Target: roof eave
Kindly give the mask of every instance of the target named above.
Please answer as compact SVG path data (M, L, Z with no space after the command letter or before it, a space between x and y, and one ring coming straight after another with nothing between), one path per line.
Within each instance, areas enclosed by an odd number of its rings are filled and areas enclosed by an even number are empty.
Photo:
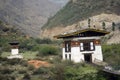
M71 36L84 32L87 31L91 30L89 31L94 31L104 33L105 35L110 33L110 32L103 30L90 29L86 29L82 31L80 30L79 30L75 32L70 33L62 35L63 34L54 36L54 38L59 39Z

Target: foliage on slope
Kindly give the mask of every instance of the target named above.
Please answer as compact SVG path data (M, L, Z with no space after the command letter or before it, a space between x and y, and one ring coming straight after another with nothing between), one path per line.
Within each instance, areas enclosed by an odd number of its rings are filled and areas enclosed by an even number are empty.
M45 28L49 28L59 26L63 25L62 26L70 25L81 20L88 18L97 14L104 13L102 12L107 13L114 13L119 15L120 13L120 0L76 0L76 2L73 2L73 0L70 0L66 6L62 9L54 16L50 18L49 19L47 23L43 26L43 30Z
M105 62L106 62L110 65L114 67L114 68L119 70L120 68L120 44L113 44L111 45L103 45L103 54Z
M9 50L9 46L10 48L9 43L10 41L14 40L19 37L19 38L23 37L21 36L22 34L16 29L14 29L16 28L8 24L4 23L0 21L0 51L6 50L4 51Z
M24 52L22 51L40 51L41 52L42 51L42 54L44 51L44 50L47 51L48 51L48 52L53 50L54 51L55 50L56 52L56 48L52 47L51 49L51 45L49 46L41 45L39 44L52 44L53 42L53 44L56 42L49 40L51 39L46 38L42 39L36 38L37 39L33 38L32 38L20 33L18 30L13 27L2 22L0 22L0 51L3 52L10 51L10 47L9 43L13 41L19 41L20 45L19 46L21 51ZM46 50L46 46L47 48L49 50ZM41 50L41 51L40 50L40 49L44 49L43 50L43 51ZM52 52L49 53L52 54Z

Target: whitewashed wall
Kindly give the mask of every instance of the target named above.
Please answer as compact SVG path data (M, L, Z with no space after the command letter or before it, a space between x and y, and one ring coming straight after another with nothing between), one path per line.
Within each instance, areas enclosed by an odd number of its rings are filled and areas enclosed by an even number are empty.
M11 49L11 53L12 55L16 55L19 54L19 50L17 49Z
M69 54L71 54L71 60L77 63L79 62L83 62L84 60L84 54L88 53L92 53L92 62L96 61L94 60L96 59L100 61L104 61L103 60L102 50L100 45L96 45L95 47L95 51L86 51L80 52L80 47L73 47L71 48L71 52L65 52L65 48L63 48L63 60L67 60L65 58L65 54L67 54L67 58L69 61Z

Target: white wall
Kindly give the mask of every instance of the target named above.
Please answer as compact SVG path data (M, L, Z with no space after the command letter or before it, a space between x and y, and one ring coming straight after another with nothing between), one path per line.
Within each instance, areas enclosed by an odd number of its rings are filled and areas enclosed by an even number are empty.
M93 58L94 60L93 61L95 61L95 59L99 60L99 61L103 61L102 49L100 45L96 45L95 48L96 50L94 54L93 53Z
M11 53L12 55L16 55L19 54L19 50L17 49L11 49Z
M71 52L65 52L65 48L63 48L63 60L66 60L65 58L65 54L67 54L67 59L68 61L69 59L69 54L71 54L71 60L77 63L78 62L82 62L84 59L84 54L83 56L80 52L80 47L72 47L71 50Z
M88 53L92 53L92 62L96 61L94 60L96 59L100 61L104 61L103 60L102 50L100 45L96 45L95 47L95 51L86 51L80 52L80 47L73 47L71 48L71 52L65 52L65 48L63 48L63 60L65 60L65 54L67 54L67 58L69 61L69 54L71 54L71 60L77 63L79 62L83 62L84 60L84 54Z

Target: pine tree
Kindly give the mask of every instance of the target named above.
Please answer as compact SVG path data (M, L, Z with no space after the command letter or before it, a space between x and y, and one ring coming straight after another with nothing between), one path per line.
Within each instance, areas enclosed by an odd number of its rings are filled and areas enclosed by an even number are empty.
M120 32L120 25L118 28Z
M90 29L90 25L91 19L88 19L88 26Z
M106 30L106 25L104 21L102 24L103 29Z
M113 21L112 23L112 31L115 31L115 25L116 25Z

